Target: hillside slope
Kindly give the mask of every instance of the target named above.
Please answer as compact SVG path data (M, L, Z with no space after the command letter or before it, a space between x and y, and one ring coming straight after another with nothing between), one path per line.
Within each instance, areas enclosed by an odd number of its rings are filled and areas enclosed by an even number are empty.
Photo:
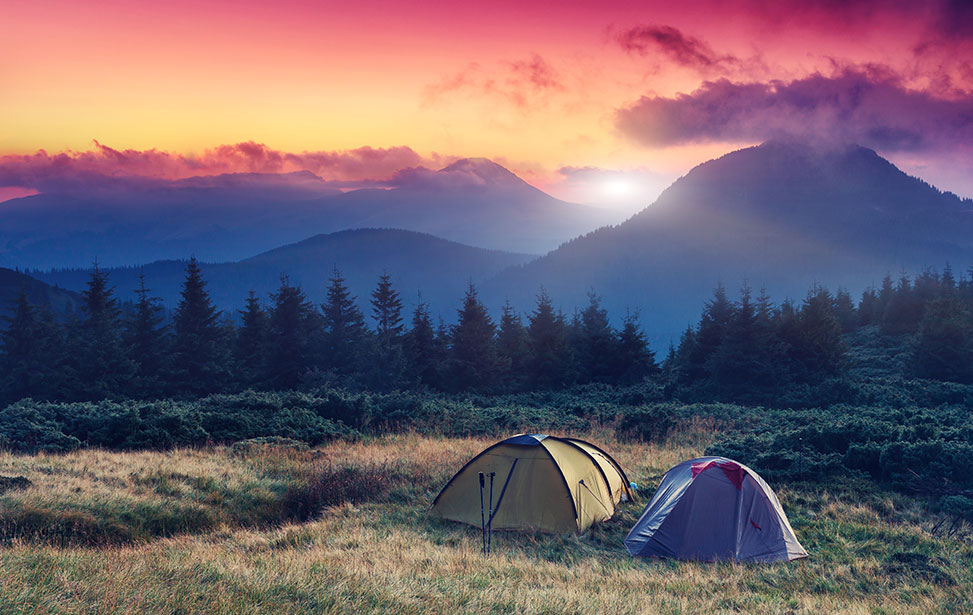
M76 293L52 286L23 273L8 269L0 268L0 317L6 316L10 314L22 290L26 290L28 300L34 305L48 308L56 314L62 314L79 309L82 303L82 298ZM0 329L6 328L6 322L0 321Z
M328 280L336 266L364 309L379 275L387 271L407 306L414 306L420 291L424 300L448 320L452 319L454 307L458 306L469 281L480 282L507 267L524 263L535 257L530 255L480 249L416 232L386 229L360 229L315 236L297 243L286 245L237 262L201 264L213 301L224 310L241 309L248 291L254 289L263 301L280 286L280 275L287 275L292 284L300 284L312 300L320 304L324 299ZM120 298L133 299L140 271L144 272L147 286L171 308L178 303L185 270L185 261L158 261L140 268L128 267L108 269L109 278ZM82 289L88 277L86 269L36 272L41 279L72 289Z
M517 303L529 302L542 284L566 311L585 302L585 293L592 289L604 296L606 306L618 317L628 308L641 310L643 323L650 332L672 336L697 318L702 301L720 281L734 293L746 281L756 291L765 286L775 299L802 298L811 284L843 285L856 294L885 275L951 263L962 270L973 261L973 205L907 175L869 149L856 146L817 148L788 142L770 142L760 146L737 151L698 166L667 189L656 202L617 227L600 229L570 242L534 262L504 273L488 285L488 297L510 296Z

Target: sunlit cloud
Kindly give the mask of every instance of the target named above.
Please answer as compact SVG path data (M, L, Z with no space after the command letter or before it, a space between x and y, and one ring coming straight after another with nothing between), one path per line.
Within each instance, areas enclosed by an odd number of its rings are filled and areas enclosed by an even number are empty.
M152 180L167 180L232 173L287 173L299 171L310 171L324 180L344 184L359 185L368 180L386 180L402 169L424 165L437 168L451 161L456 157L433 155L423 156L408 147L379 148L365 147L341 151L287 152L273 149L263 144L252 142L223 145L208 149L197 155L175 153L157 150L118 150L95 141L93 150L82 152L64 152L51 154L41 149L33 154L0 156L0 187L14 187L49 192L93 190L118 183L156 185Z
M550 63L535 52L525 59L498 62L494 68L488 68L476 62L467 64L463 69L427 85L423 88L423 104L428 106L448 102L451 95L465 95L500 101L522 110L548 105L551 94L567 90L560 74Z

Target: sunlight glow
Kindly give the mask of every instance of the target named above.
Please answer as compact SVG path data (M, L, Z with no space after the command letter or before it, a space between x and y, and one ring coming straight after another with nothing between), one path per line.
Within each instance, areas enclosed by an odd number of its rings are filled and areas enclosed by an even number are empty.
M634 186L632 182L624 178L613 178L608 180L604 183L602 188L605 193L606 194L613 197L622 197L630 195L634 191Z

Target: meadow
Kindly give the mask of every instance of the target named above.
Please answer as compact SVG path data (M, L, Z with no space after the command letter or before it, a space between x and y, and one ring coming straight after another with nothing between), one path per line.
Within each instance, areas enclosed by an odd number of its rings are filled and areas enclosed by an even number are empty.
M970 612L973 607L973 537L966 522L945 516L921 497L886 488L863 475L835 476L823 482L779 481L772 484L810 558L776 566L632 559L621 543L667 467L701 454L721 437L721 425L710 418L683 421L654 442L620 440L616 429L596 423L575 434L607 448L639 486L639 501L625 505L615 518L583 535L496 533L491 556L481 554L479 529L431 518L427 513L433 497L456 469L495 440L486 436L468 437L405 433L337 440L315 446L275 439L155 451L108 451L94 447L66 452L0 453L0 476L24 476L33 484L0 493L0 612L7 614L156 613L160 614L415 613L802 613L921 614Z

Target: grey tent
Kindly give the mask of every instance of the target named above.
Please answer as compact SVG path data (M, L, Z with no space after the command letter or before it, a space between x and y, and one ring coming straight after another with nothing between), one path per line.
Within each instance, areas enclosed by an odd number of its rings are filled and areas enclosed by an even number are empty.
M670 469L664 476L660 486L625 540L625 544L632 556L659 557L707 561L730 560L742 562L770 562L787 561L808 556L797 539L775 494L766 482L749 467L723 457L703 457L684 462Z

